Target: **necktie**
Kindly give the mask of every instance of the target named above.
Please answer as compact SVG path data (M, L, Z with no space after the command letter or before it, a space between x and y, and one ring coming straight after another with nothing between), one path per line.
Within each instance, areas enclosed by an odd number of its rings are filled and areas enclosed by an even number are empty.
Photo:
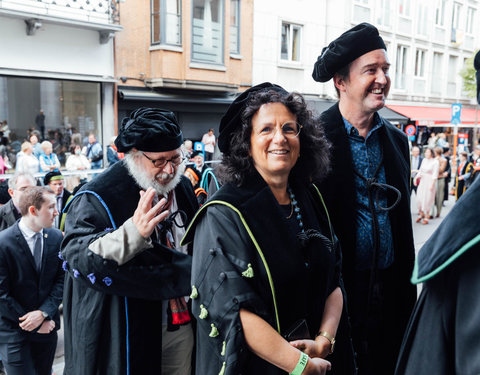
M33 255L34 257L37 272L41 271L42 257L42 236L40 232L34 235L35 238Z

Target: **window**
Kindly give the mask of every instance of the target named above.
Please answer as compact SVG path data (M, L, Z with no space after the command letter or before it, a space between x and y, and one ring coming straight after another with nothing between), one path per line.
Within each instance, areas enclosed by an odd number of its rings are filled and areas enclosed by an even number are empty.
M352 16L353 22L357 23L366 22L371 22L371 3L373 3L373 1L367 0L355 0L353 6L353 14Z
M230 0L230 54L240 54L240 0Z
M152 18L151 22L152 44L161 44L174 45L178 46L182 44L181 23L181 0L151 0L151 10Z
M391 26L391 9L390 7L391 1L387 0L377 0L377 23L384 26L389 27Z
M458 57L456 56L449 56L448 72L447 87L447 95L451 97L455 97L456 96L456 92L457 70L457 65Z
M282 22L281 37L281 60L293 61L296 62L300 61L300 52L301 34L302 28L300 25L296 25L284 22Z
M467 13L466 32L470 34L473 34L474 30L475 8L469 7L468 6Z
M395 82L395 87L399 89L406 89L406 73L407 63L408 47L400 45L397 47L396 70L395 75L396 73Z
M71 143L80 143L90 133L94 133L98 141L102 144L102 91L100 83L90 82L29 78L8 76L0 76L0 121L6 120L9 126L12 151L14 156L20 149L21 142L28 133L29 127L35 124L35 118L41 108L44 112L46 129L45 134L46 139L56 144L54 149L62 165L64 165ZM13 165L15 161L13 157L11 161Z
M192 61L204 63L219 64L223 64L224 27L223 0L193 0L192 21Z
M461 4L456 2L454 2L452 12L451 33L451 42L456 44L457 40L457 34L459 26L460 15L461 9Z
M442 82L444 82L444 79L442 79L443 67L442 68L443 62L443 54L436 52L435 51L433 56L432 73L432 79L431 90L432 94L434 94L441 95L442 91Z
M425 75L425 58L426 52L425 50L417 49L416 53L415 62L415 76L418 77L422 77L422 79Z
M406 17L410 17L410 0L399 0L399 14L402 16Z
M428 18L428 11L427 6L428 5L419 3L418 5L417 18L417 34L426 36L427 34Z
M435 24L438 26L444 26L445 24L445 12L446 0L437 0L437 2L435 14Z

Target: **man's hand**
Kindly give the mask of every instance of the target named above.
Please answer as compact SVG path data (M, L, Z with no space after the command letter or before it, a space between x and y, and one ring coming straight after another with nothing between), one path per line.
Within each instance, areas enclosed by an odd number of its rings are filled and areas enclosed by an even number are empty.
M55 322L52 320L45 320L42 324L37 333L42 334L47 334L51 332L55 329Z
M137 208L134 213L132 220L138 231L143 238L149 238L155 227L169 215L169 211L167 210L163 211L163 208L167 201L163 197L156 205L152 206L153 199L155 195L155 190L150 187L145 191L140 191L140 199L138 203Z
M39 327L45 319L41 311L39 310L29 312L18 319L22 322L19 325L23 330L28 331L32 331Z
M329 340L322 336L317 336L316 341L308 339L292 341L291 340L290 344L308 355L312 358L325 358L329 354L331 345Z
M330 362L320 358L310 358L308 361L307 365L302 373L302 375L308 375L312 374L319 375L326 375L326 372L331 370L331 364Z

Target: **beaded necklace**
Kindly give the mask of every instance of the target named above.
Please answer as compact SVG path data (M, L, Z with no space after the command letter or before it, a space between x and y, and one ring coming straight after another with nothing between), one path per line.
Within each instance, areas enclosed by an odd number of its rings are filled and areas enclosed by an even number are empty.
M297 221L302 233L304 233L304 229L303 227L304 225L302 220L302 216L300 212L300 207L299 209L298 203L295 198L295 196L293 192L290 187L287 187L287 191L290 197L292 208L294 213L295 211Z

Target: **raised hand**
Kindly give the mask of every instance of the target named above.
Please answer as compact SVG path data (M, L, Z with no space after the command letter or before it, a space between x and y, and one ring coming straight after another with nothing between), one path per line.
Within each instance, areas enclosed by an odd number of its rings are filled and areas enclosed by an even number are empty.
M140 191L140 199L138 203L137 208L134 213L132 220L138 231L142 237L147 238L151 235L155 227L169 215L169 210L162 210L167 201L164 197L156 204L152 208L152 203L155 196L155 190L151 187L144 191Z

